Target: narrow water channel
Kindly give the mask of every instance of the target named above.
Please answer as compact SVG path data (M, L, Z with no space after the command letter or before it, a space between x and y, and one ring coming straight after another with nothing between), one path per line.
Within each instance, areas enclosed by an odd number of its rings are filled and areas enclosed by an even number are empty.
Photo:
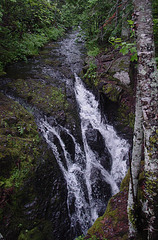
M103 214L106 208L107 203L110 197L118 192L121 181L126 174L129 148L128 142L124 139L118 136L113 126L109 125L106 119L106 116L101 114L99 103L93 93L88 90L78 75L82 69L84 56L83 40L78 36L78 32L72 32L64 39L53 45L49 45L44 49L47 53L41 54L40 58L33 59L26 63L22 63L16 64L8 68L7 78L32 78L44 81L51 85L61 87L64 85L67 98L75 105L80 125L80 127L74 126L75 131L67 125L52 120L53 116L52 117L42 114L42 117L36 114L37 125L43 137L51 149L65 180L67 188L67 197L66 206L68 210L68 216L70 220L71 235L63 237L58 233L56 239L73 239L79 234L86 234L89 227L93 224L97 217ZM55 232L61 232L59 227ZM47 78L42 78L42 76L47 76Z

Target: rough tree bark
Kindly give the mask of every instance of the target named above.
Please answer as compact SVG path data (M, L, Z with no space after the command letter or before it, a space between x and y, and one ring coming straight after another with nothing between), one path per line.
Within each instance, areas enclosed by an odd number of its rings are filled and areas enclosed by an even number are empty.
M143 119L142 120L143 131L144 141L144 158L145 180L145 197L142 204L142 210L146 216L147 228L147 239L158 239L158 175L158 151L157 147L158 137L158 117L157 113L158 103L158 77L156 65L155 60L155 52L153 36L153 26L152 17L151 0L133 0L135 12L135 18L136 34L138 58L138 70L137 79L140 91L140 99ZM134 167L134 162L138 160L134 155L132 156L133 168L132 172L134 176L133 182L138 178L137 173L138 173L137 164ZM133 231L131 227L131 217L129 213L129 230L132 238ZM129 209L132 206L132 200L129 204L128 211L130 213ZM137 189L135 189L133 194L136 194ZM131 196L131 189L128 196ZM137 118L137 112L136 114L136 120Z
M128 203L128 208L129 228L129 237L132 238L136 238L137 234L137 222L135 218L136 212L136 204L137 194L138 182L140 170L141 162L142 149L143 139L142 116L141 97L140 99L141 94L140 89L140 84L137 80L136 100L135 118L134 135L133 140L132 159L130 174L131 177L129 186Z

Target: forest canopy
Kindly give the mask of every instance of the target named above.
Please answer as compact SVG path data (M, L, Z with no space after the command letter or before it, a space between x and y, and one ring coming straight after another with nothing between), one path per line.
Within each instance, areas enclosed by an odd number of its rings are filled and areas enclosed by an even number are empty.
M97 54L99 46L106 46L109 42L109 37L120 37L122 33L122 29L131 29L127 21L128 20L132 19L133 7L132 1L120 0L114 0L110 1L104 0L90 0L86 1L82 0L58 0L54 1L42 0L1 0L0 5L0 73L8 63L22 59L26 59L26 56L35 55L38 53L38 49L51 39L55 40L67 29L71 27L80 25L81 28L86 38L87 46L90 50L94 50L94 54ZM153 3L154 30L155 36L156 52L158 48L158 4L156 0L154 0Z
M0 7L0 62L0 68L2 72L2 67L9 63L15 61L22 59L26 59L26 56L31 55L36 55L38 52L38 48L44 44L51 39L56 40L59 35L64 31L63 26L60 25L61 12L57 6L57 4L53 2L49 2L45 0L1 0Z

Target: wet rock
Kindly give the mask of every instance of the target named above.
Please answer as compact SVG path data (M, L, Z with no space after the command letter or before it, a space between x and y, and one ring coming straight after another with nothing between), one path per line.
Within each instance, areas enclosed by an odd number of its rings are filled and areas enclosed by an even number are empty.
M110 184L106 183L105 180L102 175L100 171L100 170L93 168L91 175L92 181L92 194L94 199L96 200L97 204L97 205L99 216L103 215L104 212L106 208L106 204L109 199L112 195L111 191L111 187ZM94 180L95 178L95 182Z
M96 155L98 160L104 168L108 171L112 170L111 169L112 159L110 154L106 146L103 138L101 134L97 129L90 128L86 130L86 135L87 141L91 149L94 151Z
M73 162L74 162L75 156L75 146L74 142L72 138L67 132L63 131L61 133L61 137L65 145L65 148L70 155Z
M47 118L48 123L52 126L56 126L57 123L56 122L54 117L52 116L48 117Z
M0 240L4 240L4 239L1 233L0 234Z
M102 136L98 130L96 129L90 128L86 130L86 135L87 141L92 150L99 152L103 150L105 146L105 144Z
M67 170L67 166L68 168L67 163L65 157L64 151L57 136L56 136L52 133L50 132L48 136L48 139L52 142L54 142L54 144L57 150L60 154L60 157L62 161L62 163L65 169Z

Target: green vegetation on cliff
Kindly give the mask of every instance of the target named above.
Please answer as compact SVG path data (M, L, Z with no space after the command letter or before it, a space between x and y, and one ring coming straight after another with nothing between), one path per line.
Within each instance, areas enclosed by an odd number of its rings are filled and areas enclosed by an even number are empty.
M2 230L4 222L8 216L8 210L15 213L12 208L13 206L18 208L16 201L11 203L11 198L16 195L23 186L25 181L32 175L37 165L38 160L41 153L39 146L40 141L41 142L39 134L37 130L36 124L32 115L16 102L8 98L1 93L0 96L0 120L1 118L0 127L0 167L1 171L0 182L0 214L1 224L0 231ZM20 219L17 220L19 223Z
M22 107L17 103L10 99L9 99L2 94L0 94L0 113L1 111L0 118L1 119L0 126L0 136L1 140L0 147L1 151L0 152L0 163L1 171L0 182L0 186L5 189L14 188L19 188L23 184L23 180L27 175L32 168L34 168L34 164L39 155L38 146L40 139L37 129L36 124L32 116Z
M50 1L44 0L2 0L0 3L0 66L0 73L3 74L3 68L7 64L17 60L24 59L28 56L36 55L38 53L38 49L51 39L55 40L64 32L64 28L60 22L61 14L60 10L55 3Z
M52 153L47 146L42 140L33 116L17 102L7 97L1 93L0 96L0 153L0 167L1 171L0 180L0 232L5 238L23 240L31 239L52 240L53 225L51 222L48 209L62 209L65 187L62 179L62 185L60 186L60 180L62 177L56 161ZM54 197L53 207L48 201ZM58 191L54 190L57 186ZM46 177L48 173L49 177ZM60 198L62 195L62 201Z

